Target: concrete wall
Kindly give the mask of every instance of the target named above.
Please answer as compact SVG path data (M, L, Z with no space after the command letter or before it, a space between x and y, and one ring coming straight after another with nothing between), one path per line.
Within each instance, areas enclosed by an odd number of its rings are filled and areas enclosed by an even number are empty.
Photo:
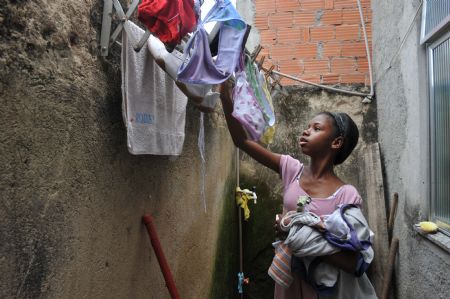
M450 289L449 254L414 232L413 224L428 218L429 209L429 196L430 192L429 171L429 102L427 91L427 76L425 47L419 45L421 11L414 22L402 48L397 52L419 6L421 1L384 1L372 1L373 17L373 51L379 126L378 131L385 172L386 197L391 197L394 192L399 192L399 204L394 233L400 240L399 254L396 266L396 288L397 298L450 298Z
M200 163L197 142L199 112L188 104L184 150L180 157L132 156L127 152L125 130L121 114L121 101L119 60L120 48L115 44L109 57L102 60L98 54L102 1L0 1L0 134L0 256L1 298L169 298L164 280L141 220L143 213L153 214L163 248L182 297L187 298L207 298L212 284L219 227L226 200L233 200L232 190L228 186L233 180L233 147L221 113L206 115L206 188L207 214L203 210L200 194Z

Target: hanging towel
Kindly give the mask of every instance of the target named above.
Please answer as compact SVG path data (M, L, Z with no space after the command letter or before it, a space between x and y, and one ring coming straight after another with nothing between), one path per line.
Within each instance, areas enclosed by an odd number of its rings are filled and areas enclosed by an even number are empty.
M156 63L146 47L139 52L134 51L133 46L143 35L144 31L128 20L124 25L128 27L130 36L123 30L122 37L122 94L123 98L122 105L123 116L127 131L127 144L130 154L177 155L181 153L184 140L185 118L187 98L178 88L173 80Z

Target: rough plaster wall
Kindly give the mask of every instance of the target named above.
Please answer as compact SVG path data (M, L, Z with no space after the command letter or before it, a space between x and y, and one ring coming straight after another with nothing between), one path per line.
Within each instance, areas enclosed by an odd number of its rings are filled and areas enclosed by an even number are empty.
M206 194L208 214L204 213L199 191L200 163L197 147L198 112L188 105L185 146L180 158L149 156L132 156L126 151L125 132L120 109L121 100L118 46L105 61L98 56L102 1L10 1L0 0L0 125L2 129L0 136L0 206L0 275L2 283L0 298L169 298L160 269L140 217L147 212L153 214L162 245L182 298L206 298L211 284L219 220L226 195L222 193L231 172L233 148L221 114L213 113L205 118L207 159Z
M372 1L373 15L373 51L379 126L378 131L385 174L386 196L391 197L394 192L399 192L399 204L394 233L400 240L399 254L396 266L396 277L397 298L450 298L450 274L449 270L450 262L448 254L429 242L418 236L413 230L413 224L428 217L429 201L429 130L426 59L424 47L419 45L420 25L420 14L415 22L402 48L389 66L391 59L395 55L410 25L421 1L385 1Z
M260 42L260 35L258 29L254 25L255 11L255 7L254 0L236 0L236 8L238 12L246 23L252 26L250 33L247 39L246 45L246 49L251 52L253 52Z
M376 117L376 103L363 104L360 97L326 92L316 88L304 87L290 87L288 89L289 96L278 96L274 99L274 103L277 120L276 132L274 141L270 148L273 152L291 155L308 164L308 157L302 155L298 143L298 139L310 119L317 113L325 110L332 111L346 112L353 118L360 131L360 138L357 148L342 165L336 167L337 174L346 182L356 186L364 200L365 196L365 186L361 184L359 177L359 168L362 162L361 150L365 144L377 142ZM250 204L251 214L250 220L244 223L244 273L249 276L252 282L248 287L248 298L255 298L260 299L273 297L273 282L266 273L273 256L273 249L270 244L275 238L273 229L274 215L282 212L282 188L281 181L276 173L256 163L246 155L242 155L241 174L242 187L249 188L255 185L258 196L258 205Z

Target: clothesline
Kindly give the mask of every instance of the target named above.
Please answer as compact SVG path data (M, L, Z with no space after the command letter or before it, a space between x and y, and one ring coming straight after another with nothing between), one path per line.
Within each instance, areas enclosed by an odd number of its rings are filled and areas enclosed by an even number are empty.
M368 60L370 87L370 93L365 93L357 92L320 84L312 82L274 70L275 66L273 65L269 68L265 68L262 66L265 56L263 56L258 63L259 68L266 72L266 77L271 76L273 81L272 88L280 82L280 78L273 78L271 75L273 74L306 84L318 87L326 90L353 95L364 97L363 102L366 103L370 103L374 93L374 87L372 73L372 66L368 44L367 35L360 0L357 0L358 7L362 26L366 49L366 55ZM120 5L117 0L113 0L112 3L117 12L123 21L126 21L128 18L136 8L138 2L134 1L125 15ZM150 31L147 29L143 37L134 45L134 49L138 51L141 49L150 36ZM114 42L123 25L119 24L110 40ZM254 62L262 48L259 44L258 46L251 56ZM107 53L107 50L102 47L102 51ZM104 34L102 27L102 39ZM121 45L118 41L117 44ZM106 3L111 1L107 1Z

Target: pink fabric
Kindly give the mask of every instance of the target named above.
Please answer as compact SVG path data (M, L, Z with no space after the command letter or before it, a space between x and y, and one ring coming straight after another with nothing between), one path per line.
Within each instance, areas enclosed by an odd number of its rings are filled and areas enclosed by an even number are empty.
M236 85L233 90L233 102L234 100L232 116L240 122L252 140L256 141L260 139L266 126L261 108L256 100L251 87L248 82L246 76L245 71L236 72Z
M297 206L297 200L299 196L309 196L301 187L298 180L303 170L304 165L297 160L288 155L282 155L280 161L280 174L283 185L283 214L292 210L296 210ZM305 210L312 212L320 216L330 214L335 211L338 205L343 204L352 204L361 205L362 200L358 192L354 186L346 184L340 188L332 195L326 198L312 198L311 203L306 206ZM293 272L294 280L289 288L283 288L282 286L275 284L275 290L274 299L316 299L318 296L312 287Z
M296 209L297 198L302 195L305 196L309 196L301 187L298 180L299 176L303 170L304 165L297 160L287 155L282 155L280 161L280 171L284 189L283 194L283 205L285 212ZM320 216L330 214L336 210L337 206L341 204L355 204L360 206L362 202L360 195L354 186L347 184L342 186L334 196L332 195L326 198L312 198L311 203L306 206L306 210L314 213Z

